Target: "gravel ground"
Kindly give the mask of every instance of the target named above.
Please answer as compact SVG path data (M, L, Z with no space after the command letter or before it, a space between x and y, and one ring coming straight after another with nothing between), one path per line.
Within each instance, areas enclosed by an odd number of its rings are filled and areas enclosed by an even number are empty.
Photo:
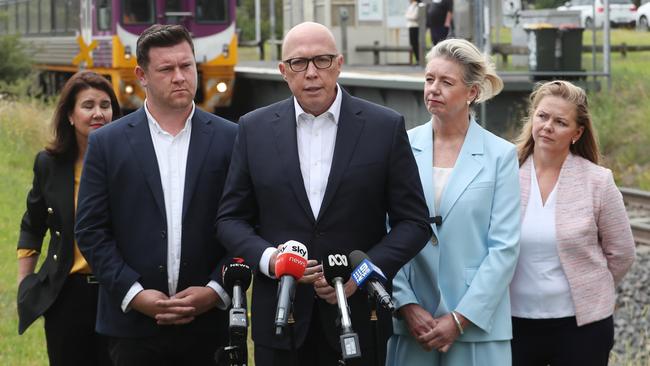
M636 261L617 289L617 307L614 314L615 330L615 344L612 352L610 366L650 366L650 246L638 246Z

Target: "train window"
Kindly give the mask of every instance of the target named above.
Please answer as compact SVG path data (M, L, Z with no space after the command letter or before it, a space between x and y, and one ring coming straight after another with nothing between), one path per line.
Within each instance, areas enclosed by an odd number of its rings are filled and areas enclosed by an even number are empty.
M228 11L227 0L196 0L196 21L200 23L222 23L226 21L228 16Z
M17 3L17 26L18 24L17 32L20 34L25 34L27 31L27 24L28 20L27 15L27 3Z
M123 24L127 25L140 24L149 24L154 22L155 9L153 0L122 0L122 8L123 12L122 19Z
M52 20L52 27L55 32L59 32L61 33L65 32L66 28L66 0L52 0L53 6L53 10L54 12Z
M76 31L80 29L80 0L67 0L67 26L66 28L68 32L72 32Z
M98 30L111 30L112 14L111 5L109 0L97 0L97 26Z
M50 33L52 29L52 25L51 20L52 20L51 5L51 0L40 0L40 33Z
M12 34L16 32L16 6L18 6L14 3L15 4L9 4L8 6L7 13L8 33Z
M29 21L29 27L28 32L33 34L39 32L39 11L38 6L39 4L39 0L30 0L29 3L28 13Z

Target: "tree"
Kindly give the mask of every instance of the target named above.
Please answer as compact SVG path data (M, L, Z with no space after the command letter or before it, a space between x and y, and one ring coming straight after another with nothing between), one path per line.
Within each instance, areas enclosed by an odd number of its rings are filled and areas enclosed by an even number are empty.
M27 77L31 71L32 62L30 58L23 49L24 45L22 44L18 35L0 35L0 81L10 84Z

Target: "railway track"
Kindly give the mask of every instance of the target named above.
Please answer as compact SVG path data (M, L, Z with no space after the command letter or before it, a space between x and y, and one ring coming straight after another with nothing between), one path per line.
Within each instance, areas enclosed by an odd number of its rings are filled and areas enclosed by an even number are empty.
M624 200L627 208L634 237L638 245L650 246L650 192L631 188L620 188Z

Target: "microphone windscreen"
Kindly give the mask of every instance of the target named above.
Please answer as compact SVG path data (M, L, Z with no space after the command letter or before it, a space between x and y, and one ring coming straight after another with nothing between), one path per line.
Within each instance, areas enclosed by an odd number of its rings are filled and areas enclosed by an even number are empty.
M349 255L350 263L351 267L355 268L365 259L371 260L370 259L363 251L359 250L353 250Z
M356 250L350 253L350 261L353 269L352 276L358 287L363 287L367 279L375 279L383 283L384 283L388 280L381 269L374 265L368 256L363 252L359 250Z
M305 245L296 241L291 240L278 247L278 254L275 265L275 276L278 278L285 275L289 275L297 280L302 278L307 265L307 250Z
M225 288L229 293L232 293L232 289L236 284L240 285L243 291L246 291L250 285L252 274L250 267L246 264L242 258L234 258L231 262L225 265L222 270L222 277Z
M349 265L348 258L345 254L334 253L336 254L330 254L325 257L322 262L323 272L325 278L330 285L333 286L335 278L341 278L342 282L346 282L350 278L351 270Z

